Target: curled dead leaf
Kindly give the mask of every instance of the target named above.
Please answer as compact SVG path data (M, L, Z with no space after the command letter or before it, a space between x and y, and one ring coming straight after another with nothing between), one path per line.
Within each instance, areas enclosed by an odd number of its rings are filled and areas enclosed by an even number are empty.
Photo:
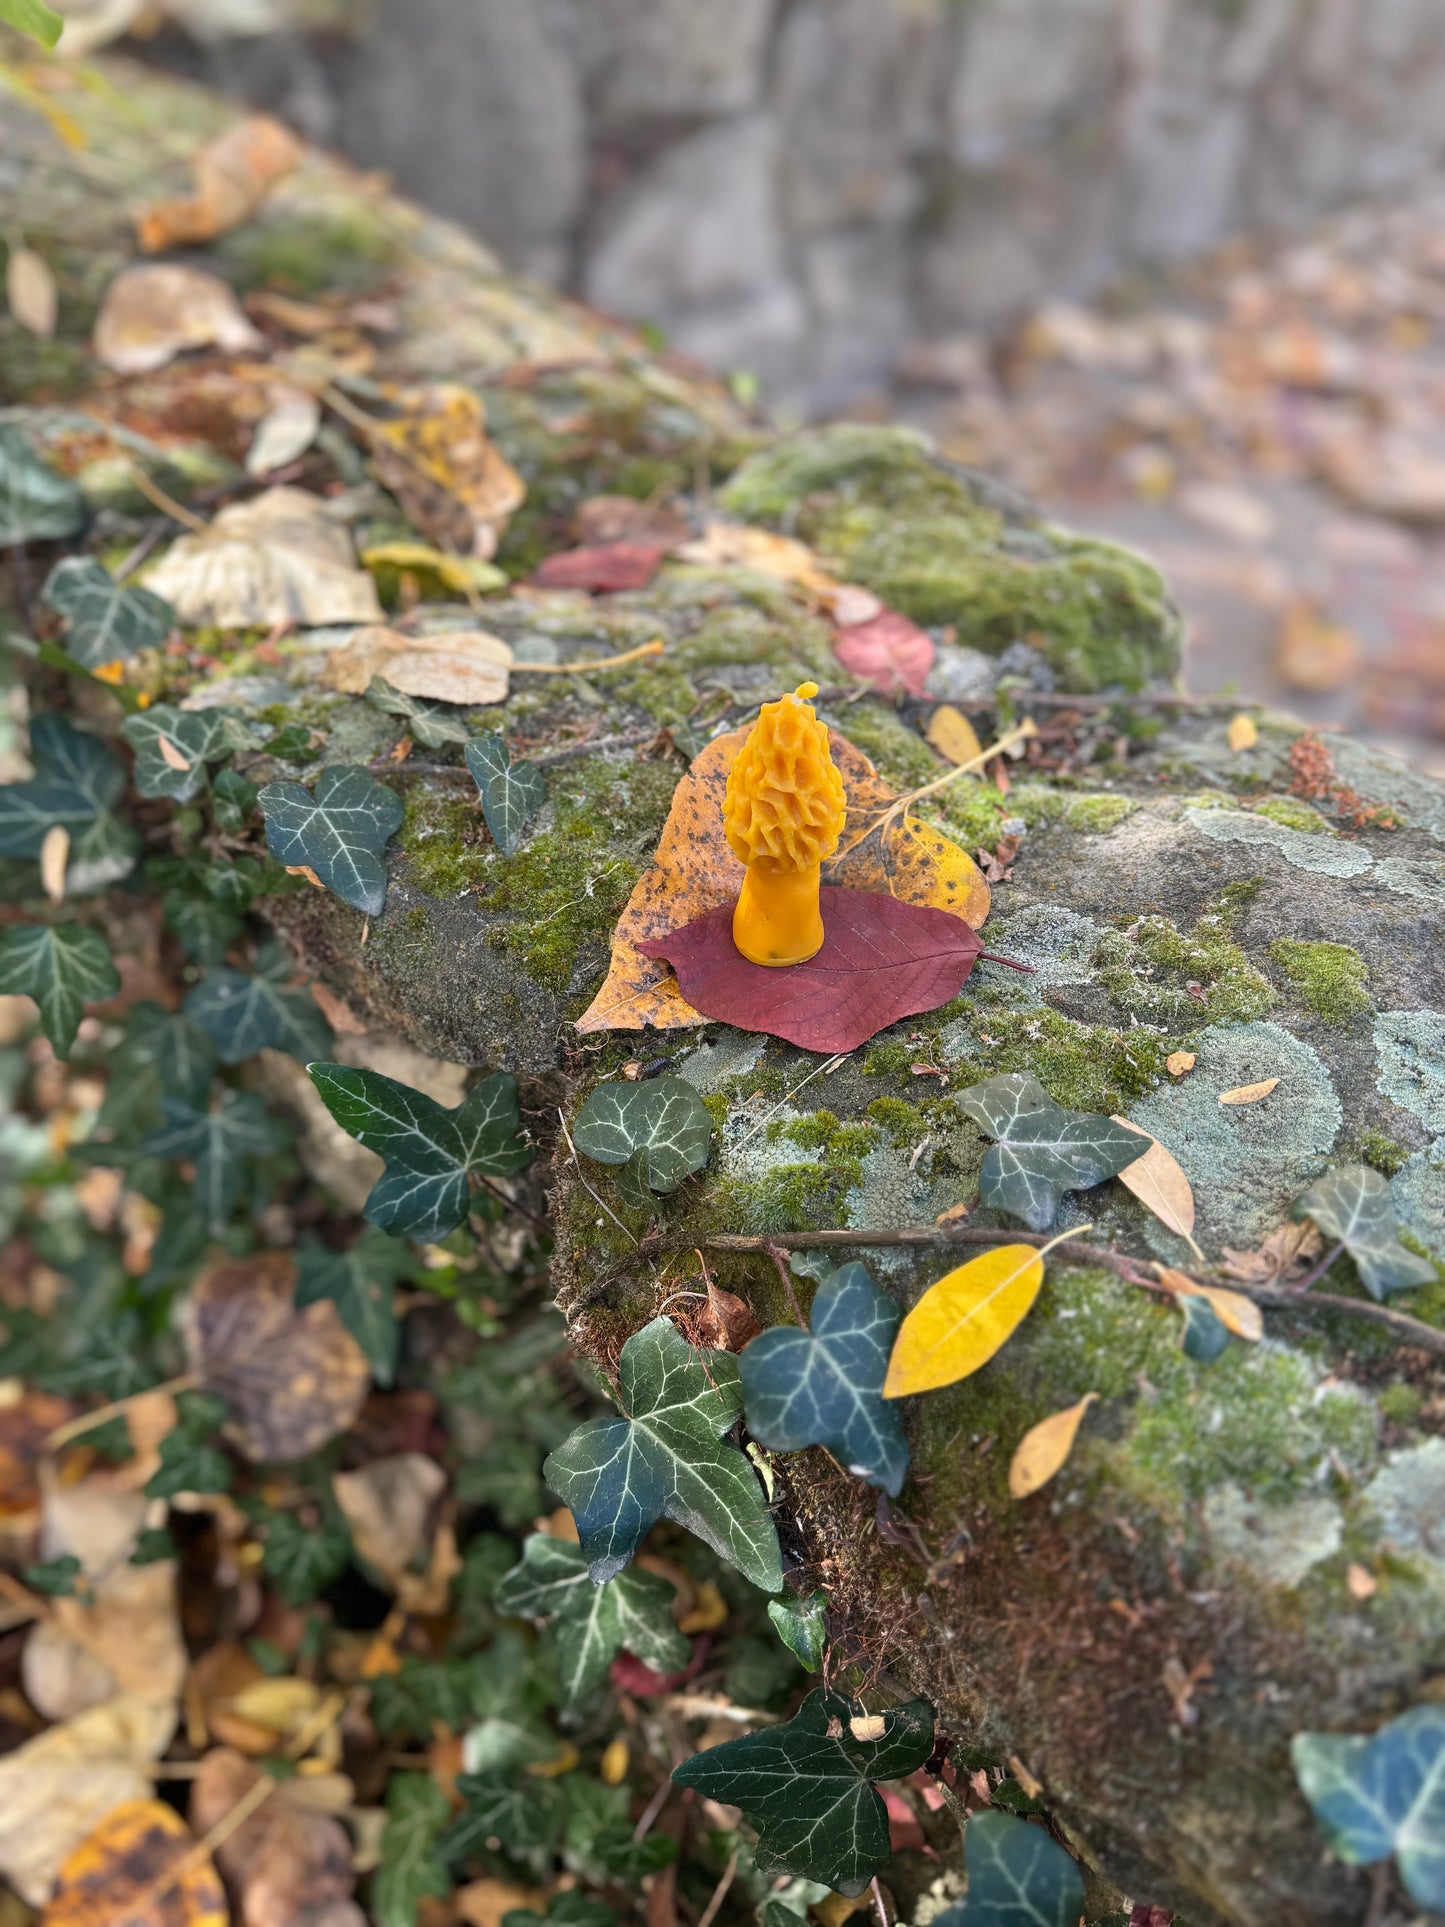
M1183 1050L1172 1053L1166 1057L1165 1066L1171 1076L1181 1077L1193 1069L1196 1061L1195 1053Z
M1177 1269L1155 1262L1154 1269L1160 1283L1177 1296L1199 1296L1207 1301L1228 1331L1246 1341L1257 1342L1263 1338L1263 1316L1260 1308L1251 1298L1224 1288L1201 1285Z
M377 477L396 497L412 524L441 549L489 560L510 517L526 498L526 483L486 435L484 404L476 393L457 384L439 383L431 386L388 391L387 400L396 411L394 419L382 420L349 410L346 417L366 433Z
M1084 1414L1099 1395L1090 1391L1077 1403L1040 1421L1026 1433L1016 1449L1010 1465L1009 1488L1012 1498L1019 1499L1030 1496L1055 1476L1069 1458Z
M392 688L413 697L470 706L502 702L507 698L513 654L509 644L483 630L447 633L426 637L410 636L380 625L358 629L344 647L330 653L323 679L329 687L348 694L364 694L375 674L381 676Z
M1191 1243L1195 1217L1195 1202L1188 1178L1171 1152L1148 1133L1123 1116L1114 1116L1112 1121L1126 1129L1151 1139L1145 1155L1118 1174L1119 1180L1168 1228Z
M1221 1106L1236 1107L1251 1105L1268 1096L1279 1084L1279 1078L1275 1077L1260 1082L1231 1089L1219 1095L1218 1102Z
M239 121L200 150L193 162L195 187L192 195L153 202L136 213L135 223L141 247L147 253L209 241L242 224L259 206L275 183L294 170L302 154L300 144L280 123L264 115L251 115Z
M356 566L349 534L331 515L322 499L296 487L275 486L255 498L222 508L204 533L181 536L147 578L147 587L170 603L179 621L188 626L216 626L224 629L380 621L382 611L371 576Z
M216 275L194 267L171 264L152 264L126 268L111 282L104 295L94 328L93 345L97 361L118 374L141 374L163 367L184 351L214 346L232 354L250 353L262 345L262 338L244 314L229 286Z

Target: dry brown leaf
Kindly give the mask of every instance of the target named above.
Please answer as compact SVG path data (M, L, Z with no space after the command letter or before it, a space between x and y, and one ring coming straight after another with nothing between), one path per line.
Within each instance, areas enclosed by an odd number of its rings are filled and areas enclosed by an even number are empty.
M257 425L246 456L246 472L253 477L263 477L293 462L312 445L320 426L321 418L320 405L313 395L299 389L284 389L276 395L269 410Z
M333 1488L338 1505L349 1523L356 1551L398 1591L411 1565L430 1542L428 1514L446 1486L446 1473L434 1459L416 1451L374 1460L357 1471L333 1474Z
M1156 1139L1126 1118L1115 1115L1111 1121L1150 1140L1149 1148L1142 1157L1118 1173L1119 1180L1168 1228L1191 1242L1195 1218L1195 1202L1189 1180L1173 1154Z
M47 1455L49 1434L73 1414L70 1402L55 1395L23 1387L18 1379L7 1380L0 1395L0 1521L21 1521L37 1511L41 1500L40 1467Z
M1254 747L1258 740L1258 728L1252 717L1242 712L1232 717L1227 730L1227 738L1230 749L1237 753Z
M193 1287L184 1311L184 1333L192 1369L230 1406L229 1430L248 1457L260 1461L290 1462L318 1449L353 1422L365 1398L371 1377L366 1358L329 1299L298 1309L294 1306L295 1263L288 1252L266 1252L247 1259L222 1261L203 1272Z
M972 725L963 713L951 705L943 705L933 712L925 732L928 741L949 762L959 765L973 760L981 755L983 748Z
M1196 1061L1195 1053L1183 1050L1172 1053L1166 1057L1165 1066L1171 1076L1180 1077L1192 1070Z
M183 625L234 628L379 622L382 612L371 576L356 566L350 536L331 516L321 498L290 486L277 486L252 499L220 510L206 533L182 536L148 576L146 586L170 602Z
M377 674L398 691L414 697L471 706L499 703L507 699L513 654L509 644L483 630L445 633L428 637L410 636L382 625L357 629L345 646L329 655L323 679L327 686L346 694L363 694Z
M1218 1101L1220 1105L1228 1107L1238 1107L1254 1104L1269 1095L1277 1086L1280 1080L1277 1076L1257 1083L1234 1088L1219 1095Z
M60 904L64 900L66 888L66 874L71 842L69 830L64 825L54 824L44 834L39 855L39 869L42 886L46 895L53 904Z
M1348 1590L1353 1598L1360 1601L1367 1600L1374 1596L1378 1589L1378 1582L1368 1569L1357 1562L1351 1562L1347 1568L1346 1581Z
M1336 693L1356 681L1365 661L1359 638L1345 626L1327 621L1307 598L1292 602L1283 614L1275 639L1275 667L1281 681L1289 688L1310 693Z
M702 537L681 545L676 552L679 560L707 568L739 567L815 594L834 594L842 585L824 568L814 551L799 540L754 527L713 521Z
M1070 1456L1084 1414L1099 1395L1089 1391L1078 1403L1039 1422L1026 1433L1016 1449L1010 1465L1009 1488L1012 1498L1021 1499L1030 1496L1055 1476Z
M452 1903L460 1920L468 1927L500 1927L504 1916L511 1910L530 1910L542 1915L547 1906L547 1896L543 1891L488 1877L466 1884L452 1894Z
M19 326L38 338L50 340L55 334L58 305L57 287L54 275L45 259L34 250L24 246L10 249L6 269L6 296L11 315Z
M351 1899L355 1882L349 1838L340 1822L326 1814L309 1811L292 1791L303 1787L300 1779L282 1784L214 1850L215 1861L232 1900L236 1927L297 1927L301 1922L323 1923L325 1927L365 1927L365 1917ZM192 1788L189 1815L193 1831L202 1838L225 1819L256 1785L260 1771L235 1750L220 1747L205 1756Z
M672 549L688 541L691 531L687 518L666 504L644 502L624 495L600 495L584 501L576 512L575 531L578 543L583 546L607 546L621 541Z
M705 1021L686 1002L666 966L642 955L636 948L737 898L744 868L728 846L722 829L722 805L727 776L749 732L742 728L716 738L697 755L679 784L651 865L634 888L615 928L609 976L576 1027L580 1031L685 1027ZM837 851L822 867L822 881L845 888L888 892L901 900L947 910L977 929L988 916L989 888L973 859L934 827L891 808L898 801L862 752L833 731L829 745L843 780L847 815Z
M152 1785L149 1764L162 1756L175 1728L174 1708L123 1694L50 1728L0 1758L0 1872L32 1907L47 1901L61 1864L105 1816L123 1803L148 1799Z
M138 1927L227 1927L228 1917L224 1893L209 1854L198 1850L188 1827L172 1807L156 1799L140 1799L116 1807L66 1858L60 1869L55 1893L41 1916L37 1927Z
M1187 1275L1171 1267L1156 1262L1154 1269L1160 1282L1177 1296L1198 1296L1207 1300L1228 1331L1246 1341L1257 1342L1263 1338L1263 1318L1261 1308L1252 1300L1239 1293L1222 1288L1198 1284Z
M295 169L303 153L299 142L278 122L264 115L251 115L239 121L200 150L193 162L195 186L192 195L155 202L137 212L135 223L141 247L147 253L209 241L240 225L258 208L273 185Z
M101 364L119 374L142 374L163 367L184 351L214 346L230 353L250 353L262 345L262 338L243 313L230 286L213 274L190 266L152 264L124 269L106 290L94 328L93 349Z
M707 1287L707 1303L694 1318L695 1342L717 1349L738 1353L762 1328L744 1299L736 1294L720 1289L709 1280Z
M1271 1283L1305 1269L1323 1251L1323 1240L1312 1220L1291 1221L1276 1227L1266 1236L1258 1250L1242 1251L1223 1246L1221 1268L1225 1274L1245 1282Z
M286 874L303 876L313 888L321 889L325 887L316 872L310 866L302 865L286 865Z
M490 558L509 519L526 498L526 484L487 436L483 401L471 390L452 383L394 391L387 398L398 411L397 419L359 422L369 442L377 478L394 494L413 525L441 549Z

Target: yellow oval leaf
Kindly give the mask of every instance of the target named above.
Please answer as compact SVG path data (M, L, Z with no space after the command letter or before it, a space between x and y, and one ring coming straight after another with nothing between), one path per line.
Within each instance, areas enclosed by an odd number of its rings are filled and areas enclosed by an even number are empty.
M1178 1296L1201 1296L1209 1302L1226 1329L1239 1338L1256 1343L1263 1337L1263 1320L1261 1308L1251 1299L1238 1292L1219 1287L1199 1285L1187 1275L1171 1267L1156 1263L1154 1269L1161 1283Z
M602 1755L598 1775L606 1786L615 1786L622 1784L626 1778L630 1761L630 1748L626 1738L620 1735L610 1741Z
M1195 1219L1195 1202L1188 1178L1170 1151L1127 1118L1115 1116L1112 1121L1133 1132L1150 1138L1149 1148L1142 1157L1118 1173L1119 1180L1164 1224L1181 1237L1191 1238Z
M1230 749L1237 753L1255 746L1258 740L1258 729L1253 719L1245 713L1238 713L1228 725L1227 737Z
M1254 1084L1234 1088L1219 1095L1218 1103L1223 1106L1235 1107L1249 1105L1259 1101L1271 1093L1279 1083L1279 1078L1275 1077Z
M1078 1403L1039 1422L1027 1432L1014 1453L1009 1472L1009 1488L1012 1498L1022 1499L1036 1492L1058 1472L1070 1456L1083 1415L1099 1395L1090 1391Z
M70 832L64 825L54 824L45 832L39 855L39 870L43 889L52 903L58 904L64 901L66 886L66 872L71 844Z
M983 747L972 724L964 714L954 706L946 704L933 711L925 732L927 739L938 752L950 762L960 765L978 758L982 753Z
M114 1808L62 1863L55 1892L40 1917L40 1927L114 1927L121 1922L144 1922L144 1927L225 1927L229 1917L224 1894L209 1855L198 1850L189 1829L173 1808L155 1799L132 1800Z
M891 1354L883 1397L895 1398L941 1387L974 1373L993 1356L1027 1315L1043 1282L1044 1270L1039 1250L1025 1245L1005 1245L986 1252L945 1275L924 1294L902 1323Z
M1180 1077L1192 1070L1196 1061L1195 1053L1181 1050L1168 1055L1165 1061L1166 1068L1172 1077Z

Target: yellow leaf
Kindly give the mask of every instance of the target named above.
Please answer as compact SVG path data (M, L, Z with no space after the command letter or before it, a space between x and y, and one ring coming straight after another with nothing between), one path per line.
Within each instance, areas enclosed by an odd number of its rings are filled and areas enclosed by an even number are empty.
M1250 1105L1259 1101L1270 1094L1280 1082L1276 1077L1258 1083L1234 1088L1219 1095L1218 1101L1221 1106L1234 1107Z
M626 1777L630 1760L629 1744L625 1737L619 1735L610 1742L602 1754L598 1774L606 1786L616 1786L622 1784Z
M404 570L423 577L432 577L441 588L463 596L504 586L507 578L496 566L475 557L448 554L428 544L417 541L396 540L370 546L361 553L362 564L376 575L389 570L396 574Z
M1258 1342L1263 1336L1263 1321L1261 1309L1253 1300L1239 1293L1224 1288L1200 1285L1183 1273L1171 1267L1156 1263L1154 1269L1161 1283L1177 1296L1200 1296L1208 1301L1221 1321L1232 1334L1250 1342Z
M1169 1054L1165 1061L1166 1070L1176 1078L1187 1074L1194 1066L1196 1058L1194 1053L1182 1050Z
M698 1587L697 1602L679 1622L679 1629L688 1636L718 1629L727 1619L729 1610L726 1601L713 1582L704 1581Z
M118 1806L67 1856L60 1869L56 1891L40 1918L38 1927L114 1927L123 1920L147 1927L225 1927L229 1917L223 1890L208 1852L199 1851L186 1824L171 1806L154 1799L139 1799Z
M1027 1432L1014 1453L1009 1472L1009 1488L1012 1498L1022 1499L1036 1492L1058 1472L1070 1455L1083 1415L1099 1395L1090 1391L1078 1403L1039 1422Z
M1227 736L1230 749L1238 753L1253 747L1258 742L1258 729L1253 719L1242 711L1229 722Z
M1191 1242L1195 1216L1195 1202L1188 1178L1172 1154L1156 1139L1126 1118L1115 1115L1112 1121L1137 1134L1150 1138L1150 1145L1144 1156L1118 1174L1120 1181L1168 1228Z
M943 705L934 711L925 731L927 739L940 754L956 765L966 763L980 756L983 747L971 723L959 710L951 705Z
M945 1275L925 1293L902 1322L890 1359L883 1397L896 1398L944 1386L975 1372L999 1350L1029 1312L1043 1281L1044 1270L1040 1251L1031 1246L1007 1245L988 1251Z
M551 1760L530 1763L525 1769L527 1773L538 1778L551 1779L560 1777L574 1770L580 1764L580 1753L577 1747L570 1742L563 1741L558 1752Z
M231 1698L231 1710L241 1718L281 1734L298 1727L314 1712L320 1701L320 1690L313 1682L293 1677L261 1678L240 1690Z

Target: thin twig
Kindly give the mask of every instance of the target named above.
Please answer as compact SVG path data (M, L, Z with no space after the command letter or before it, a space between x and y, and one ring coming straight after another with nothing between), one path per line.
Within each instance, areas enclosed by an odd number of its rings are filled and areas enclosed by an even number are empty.
M977 754L956 765L931 782L895 800L885 814L885 820L943 789L964 775L982 769L997 756L1006 752L1016 743L1020 743L1037 734L1036 726L1031 718L1026 718Z
M877 1874L872 1877L871 1885L872 1893L878 1915L880 1927L890 1927L887 1911Z
M735 1848L706 1906L697 1923L697 1927L711 1927L733 1882L740 1860L740 1849ZM884 1927L888 1927L885 1919Z
M670 1777L664 1777L648 1802L637 1822L632 1837L634 1842L641 1841L647 1834L661 1813L673 1791L673 1784Z
M745 1145L762 1129L815 1077L830 1073L843 1063L849 1053L841 1053L827 1059L816 1067L801 1082L785 1093L782 1099L732 1147L734 1153Z
M474 1173L481 1185L509 1209L517 1212L529 1220L537 1229L550 1236L553 1229L547 1222L518 1200L510 1197L488 1178L480 1174Z
M789 1267L781 1250L773 1246L769 1246L768 1251L775 1264L786 1295L798 1322L799 1327L805 1332L808 1328L808 1323L801 1306Z
M577 1170L578 1177L584 1188L599 1206L636 1247L640 1242L586 1180L563 1111L559 1108L558 1114L562 1130Z
M173 1394L198 1389L205 1380L202 1374L188 1372L84 1413L54 1429L45 1440L46 1449L52 1452L115 1417L120 1416L141 1399L158 1394Z
M173 520L195 533L204 534L208 532L208 524L188 508L176 501L137 465L132 469L132 478L140 492L155 506L160 509Z
M1324 1276L1342 1254L1346 1247L1342 1241L1337 1243L1301 1278L1291 1282L1291 1287L1294 1292L1303 1294L1320 1278Z
M509 666L509 673L559 675L610 670L644 659L657 657L664 653L666 645L664 639L656 638L647 643L607 658L552 664L513 661Z

